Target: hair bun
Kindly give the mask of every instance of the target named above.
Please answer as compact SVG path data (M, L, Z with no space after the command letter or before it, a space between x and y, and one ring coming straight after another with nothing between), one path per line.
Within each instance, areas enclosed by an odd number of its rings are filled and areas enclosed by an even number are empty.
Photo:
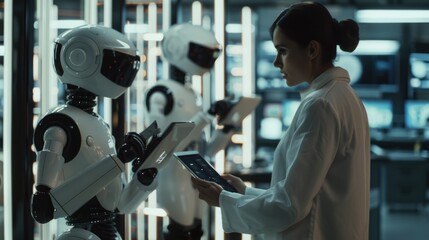
M341 50L348 52L353 52L356 48L359 42L359 27L357 23L353 20L351 19L347 19L339 22L335 21L333 21L337 24L339 24L335 27L338 31L335 31L337 43L340 46Z

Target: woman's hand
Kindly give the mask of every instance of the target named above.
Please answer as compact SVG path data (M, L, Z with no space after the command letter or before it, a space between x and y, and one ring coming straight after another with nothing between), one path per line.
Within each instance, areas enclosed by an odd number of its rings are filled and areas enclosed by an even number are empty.
M224 174L226 175L222 175L222 179L223 178L236 189L238 193L243 194L245 193L245 190L247 186L245 184L241 179L233 175L229 174Z
M200 179L193 177L191 179L194 186L198 189L199 193L199 198L203 200L208 204L211 206L219 206L219 196L223 189L221 186L214 182L211 182Z
M204 180L192 177L191 179L194 186L199 192L199 198L205 201L211 206L219 206L219 200L220 194L224 189L217 183ZM232 185L239 193L244 194L246 187L243 181L239 178L230 174L226 174L221 176Z

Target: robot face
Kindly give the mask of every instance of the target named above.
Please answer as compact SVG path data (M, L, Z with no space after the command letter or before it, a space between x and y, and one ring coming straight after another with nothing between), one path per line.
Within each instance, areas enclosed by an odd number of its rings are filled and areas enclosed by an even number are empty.
M116 98L122 94L132 83L140 67L140 58L137 54L137 48L122 34L113 29L101 26L93 25L85 25L68 31L59 36L55 41L54 54L54 68L61 82L79 87L91 92L96 95L112 98Z
M130 87L139 69L140 64L140 60L139 56L133 56L116 51L108 49L103 49L103 59L101 67L101 72L106 78L115 83L121 86L126 87Z
M189 43L188 57L191 61L200 66L207 69L212 68L221 51L219 48L211 48L192 42Z
M164 38L161 42L162 55L169 63L186 73L200 75L209 71L213 66L215 61L222 51L220 45L216 39L214 33L199 26L186 23L184 24L180 24L174 25L164 34Z
M140 60L139 56L133 56L109 49L103 49L103 58L100 71L102 75L114 83L120 86L125 87L130 87L139 69L140 64ZM64 70L61 63L60 57L62 45L56 42L54 50L54 65L56 73L60 76L64 75ZM81 55L85 53L81 50L74 50L77 51L74 55ZM69 59L77 59L83 57L74 57L70 56Z

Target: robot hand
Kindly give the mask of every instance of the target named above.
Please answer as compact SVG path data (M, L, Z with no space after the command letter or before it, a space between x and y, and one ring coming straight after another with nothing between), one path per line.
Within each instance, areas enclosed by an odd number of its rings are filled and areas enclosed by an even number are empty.
M210 109L208 111L209 114L214 115L216 116L217 122L219 122L224 118L227 116L230 111L235 105L238 102L231 100L233 96L230 96L222 100L217 101L211 105ZM226 133L232 131L237 128L235 127L237 126L229 125L224 125L222 129L222 131Z
M158 170L155 168L147 168L149 169L144 169L140 170L135 174L137 174L137 178L140 183L146 186L150 185L154 180L158 173Z
M215 114L218 118L222 118L225 117L235 104L236 103L232 101L232 96L230 96L226 98L225 99L216 101L216 102L211 104L210 108L208 111L208 113L214 116Z
M40 223L46 223L53 219L54 217L54 208L49 194L50 188L45 186L39 185L36 192L33 196L32 201L31 207L32 205L32 215L35 220Z
M122 162L127 163L133 160L133 166L137 160L138 163L142 159L144 159L144 154L150 138L154 137L161 131L158 127L156 122L154 121L150 126L140 133L130 132L125 136L124 143L120 148L118 152L118 157Z
M229 133L237 130L238 128L238 127L231 125L223 125L222 132L225 133Z

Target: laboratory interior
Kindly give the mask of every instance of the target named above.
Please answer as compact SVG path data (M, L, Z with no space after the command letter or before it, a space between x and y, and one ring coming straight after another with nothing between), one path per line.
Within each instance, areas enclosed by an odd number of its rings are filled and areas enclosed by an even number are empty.
M247 185L266 189L270 186L274 151L283 133L287 130L300 103L300 85L290 88L273 62L277 53L268 30L280 11L298 0L0 0L0 240L50 240L82 233L70 231L70 227L109 220L91 232L103 232L101 239L117 239L112 234L120 235L123 240L203 239L207 240L264 239L258 234L229 233L223 230L220 208L206 206L190 193L190 175L178 161L178 152L185 150L205 151L205 159L219 174L230 173L243 179ZM429 234L429 1L413 0L321 0L335 19L354 19L360 28L360 41L355 51L350 54L339 49L334 64L348 70L352 87L361 98L367 112L371 141L369 240L425 240ZM91 83L84 83L90 91L80 92L73 88L73 79L91 66L73 60L94 58L88 51L98 48L92 39L87 47L72 49L68 58L62 55L61 48L83 43L74 31L84 24L94 32L100 31L98 42L107 46L103 54L111 54L113 69L117 69L115 62L124 63L121 55L109 50L111 36L120 33L114 42L134 54L125 73L118 70L113 77L132 78L114 94L92 94ZM125 162L111 155L97 162L91 160L74 164L69 161L77 155L91 154L77 144L65 143L63 155L47 150L48 127L53 131L62 125L69 138L79 139L83 131L94 132L94 138L89 134L83 147L98 144L94 139L106 135L102 142L116 154L130 158ZM192 45L201 53L210 50L213 58L206 61L203 69L187 69L179 66L189 64L186 54L178 58L182 43ZM84 117L70 110L68 104L80 107L102 120L102 124L91 125ZM50 189L50 193L35 183L46 181L54 182L67 177L70 181L61 181L61 187ZM217 103L224 103L229 111L220 118L212 114ZM169 166L174 161L186 175L187 182ZM107 188L117 183L116 187L123 187L121 199L111 196L119 193ZM56 200L47 207L36 203L50 197ZM149 174L157 174L157 187L151 188L153 179L147 180ZM65 160L64 169L59 169L53 158ZM142 168L160 164L155 173ZM42 173L38 159L43 159L46 172ZM193 143L181 144L192 133ZM86 211L75 210L80 202L86 207ZM115 86L105 85L108 93L115 91ZM157 107L163 108L164 114L153 113ZM95 193L104 206L94 203ZM115 212L104 209L105 205L114 206ZM53 210L44 216L41 212L48 209ZM94 145L95 152L105 150ZM102 66L103 71L110 71L109 66ZM81 39L91 39L92 35L86 35ZM63 60L72 65L61 66ZM138 152L133 144L141 144ZM181 100L173 105L174 97ZM174 237L184 233L186 238ZM118 230L112 233L112 224Z

